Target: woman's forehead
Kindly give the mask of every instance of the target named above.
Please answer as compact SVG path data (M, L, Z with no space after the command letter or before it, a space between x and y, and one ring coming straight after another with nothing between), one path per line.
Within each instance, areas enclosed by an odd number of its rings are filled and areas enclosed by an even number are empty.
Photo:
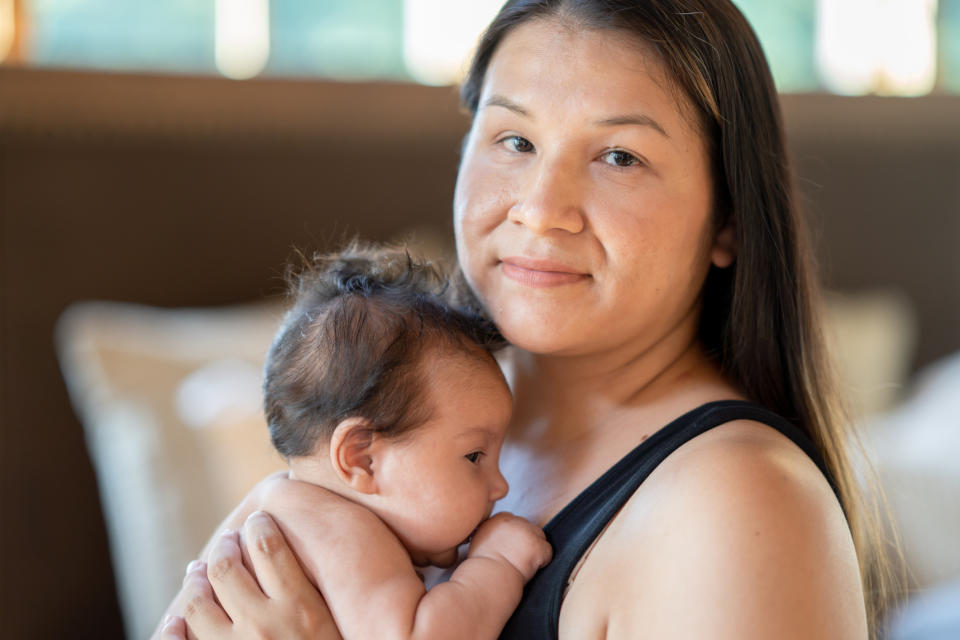
M582 116L602 120L643 113L656 119L665 130L669 125L700 130L691 114L696 112L668 71L655 47L636 36L620 30L590 28L569 19L552 17L535 19L514 28L504 38L493 55L483 83L478 111L493 100L503 98L529 111L528 115L535 118L537 108L565 108L583 112Z

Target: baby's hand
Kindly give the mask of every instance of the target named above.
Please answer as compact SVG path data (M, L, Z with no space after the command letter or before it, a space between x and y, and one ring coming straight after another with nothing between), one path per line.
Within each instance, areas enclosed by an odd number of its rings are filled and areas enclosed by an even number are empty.
M523 577L524 581L529 581L538 570L549 562L552 556L552 548L546 540L543 530L521 517L501 511L482 523L472 537L467 558L486 557L496 560L509 562Z

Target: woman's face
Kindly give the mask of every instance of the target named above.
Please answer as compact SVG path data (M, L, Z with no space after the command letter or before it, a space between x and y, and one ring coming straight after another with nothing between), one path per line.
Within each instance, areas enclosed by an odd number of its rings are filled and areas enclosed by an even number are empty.
M705 145L694 122L694 112L672 88L659 60L648 47L616 32L583 30L550 18L518 26L501 42L487 70L478 109L461 162L454 203L458 256L468 280L510 342L537 353L578 355L633 346L643 350L680 326L695 326L701 286L712 260L725 267L732 257L713 241L711 176Z

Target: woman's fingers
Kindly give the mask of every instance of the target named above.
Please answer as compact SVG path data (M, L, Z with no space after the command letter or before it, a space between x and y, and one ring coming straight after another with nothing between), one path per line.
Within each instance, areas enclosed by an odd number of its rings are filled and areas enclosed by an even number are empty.
M232 622L221 607L216 601L212 587L207 578L207 567L206 563L194 561L188 568L183 587L178 598L182 603L181 609L185 620L187 637L216 638L226 637L232 626Z
M272 517L263 512L255 512L249 516L244 525L243 536L248 557L262 588L272 605L273 615L269 620L261 621L260 628L269 629L278 639L337 640L341 637L332 616L321 595L308 578L282 532ZM250 624L254 627L258 626L251 611Z
M266 598L255 579L244 565L237 532L228 530L222 533L212 546L207 561L207 578L226 615L233 619L240 611L245 611L252 607L263 606L266 602Z
M205 574L194 580L195 571L188 573L189 590L188 601L194 605L186 609L187 640L215 638L273 638L287 640L333 640L341 637L321 595L307 577L279 528L270 516L257 512L249 517L244 525L242 543L249 556L241 554L241 539L236 532L225 532L212 541Z
M187 630L185 621L182 617L172 616L168 616L161 626L159 640L187 640Z
M285 594L301 594L305 592L316 594L316 589L309 581L279 528L268 514L257 511L248 517L244 526L244 537L251 562L264 593L271 598L281 597Z

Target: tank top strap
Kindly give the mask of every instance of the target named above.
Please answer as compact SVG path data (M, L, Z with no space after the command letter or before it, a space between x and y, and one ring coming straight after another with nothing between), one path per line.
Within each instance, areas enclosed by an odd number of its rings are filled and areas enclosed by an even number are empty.
M560 607L566 586L573 569L593 542L654 469L683 444L713 428L731 421L746 419L766 424L786 436L804 451L816 464L838 495L837 488L820 453L803 431L782 417L756 404L740 401L719 401L703 405L679 417L653 434L628 453L552 518L543 529L554 550L553 560L527 584L522 601L502 633L501 639L557 638Z

